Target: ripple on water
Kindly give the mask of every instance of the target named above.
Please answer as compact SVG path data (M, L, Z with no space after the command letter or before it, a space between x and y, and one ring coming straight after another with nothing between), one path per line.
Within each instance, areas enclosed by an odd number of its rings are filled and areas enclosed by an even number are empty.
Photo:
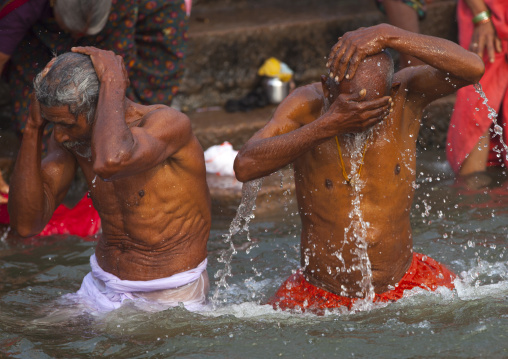
M0 357L37 357L46 358L111 356L120 357L224 358L309 357L359 357L364 358L459 357L507 357L506 334L508 330L508 285L506 251L508 212L507 203L499 202L500 193L474 194L462 193L445 181L436 181L437 176L444 178L441 164L421 169L414 200L422 206L413 210L414 244L416 250L446 264L460 276L456 290L441 289L434 293L414 289L397 303L373 305L370 310L357 312L331 311L320 317L311 313L298 314L276 311L264 303L299 264L299 219L288 213L285 221L273 218L253 218L249 225L249 237L256 245L247 252L249 241L244 233L232 239L237 252L230 262L232 276L228 278L229 287L219 289L224 300L216 309L201 313L191 313L180 307L160 312L142 311L129 303L117 311L104 315L78 315L68 319L62 317L51 323L40 323L42 316L57 306L56 300L63 294L76 291L88 269L88 258L95 244L71 237L43 241L39 244L2 242L0 250ZM218 261L220 251L230 247L221 241L223 230L213 232L209 245L210 278L225 266ZM444 161L444 151L429 155ZM431 208L424 218L423 198ZM213 294L218 286L211 280ZM433 182L421 180L432 176Z

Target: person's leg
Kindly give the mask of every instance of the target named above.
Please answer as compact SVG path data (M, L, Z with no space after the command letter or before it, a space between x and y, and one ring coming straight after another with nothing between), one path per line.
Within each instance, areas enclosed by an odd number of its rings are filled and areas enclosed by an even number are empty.
M388 20L390 24L403 29L417 33L419 33L419 20L417 11L400 0L384 0L383 3ZM404 54L400 54L400 67L403 68L410 66L414 66L423 64L423 62L411 56Z
M482 172L486 171L487 163L489 152L490 128L480 138L477 144L473 148L469 154L464 161L459 171L459 176L465 176L477 172Z

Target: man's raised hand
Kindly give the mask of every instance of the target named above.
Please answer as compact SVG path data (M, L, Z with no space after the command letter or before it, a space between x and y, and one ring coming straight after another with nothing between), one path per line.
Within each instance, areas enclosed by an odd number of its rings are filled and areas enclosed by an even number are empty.
M124 64L123 59L120 55L117 55L113 52L99 49L91 46L85 47L74 47L70 50L74 52L84 54L90 56L100 83L108 82L115 83L123 87L124 90L129 87L130 82L127 71Z
M47 124L49 122L43 118L41 114L40 104L36 97L33 92L30 96L29 114L26 126L27 125L37 130L43 130Z
M330 76L337 81L341 81L345 78L352 79L360 63L365 57L379 53L386 47L386 42L385 33L390 25L383 24L367 28L360 28L357 30L345 33L333 47L329 55L327 65L330 71Z

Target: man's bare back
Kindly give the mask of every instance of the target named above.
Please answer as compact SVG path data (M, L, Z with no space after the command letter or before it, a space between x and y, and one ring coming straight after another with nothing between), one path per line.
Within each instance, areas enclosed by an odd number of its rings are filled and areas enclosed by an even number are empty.
M365 278L368 274L365 269L372 272L372 285L375 293L383 293L396 286L411 265L413 257L410 212L414 192L416 140L424 107L434 100L453 92L459 87L478 80L483 72L483 65L479 59L447 41L409 33L386 24L345 34L333 48L329 59L330 77L322 77L322 82L296 89L279 107L268 124L251 138L240 151L235 162L235 173L240 181L251 180L272 172L290 163L294 164L296 190L302 226L301 243L301 266L306 280L317 287L338 295L349 297L362 297L366 296ZM381 54L386 46L419 58L430 65L404 69L391 77ZM366 247L369 264L365 266L362 250Z

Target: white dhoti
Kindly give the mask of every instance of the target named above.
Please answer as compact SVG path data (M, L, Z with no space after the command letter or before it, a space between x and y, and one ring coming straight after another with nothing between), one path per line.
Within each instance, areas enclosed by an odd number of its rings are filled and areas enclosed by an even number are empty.
M78 301L93 311L106 312L119 308L125 300L130 300L138 304L145 304L152 309L161 310L177 306L182 303L188 311L197 311L205 309L209 287L208 275L206 270L207 264L207 258L195 268L169 277L145 281L138 281L122 280L114 275L104 271L97 263L94 253L90 258L90 262L92 271L86 275L79 290L74 294L67 294L67 298Z

